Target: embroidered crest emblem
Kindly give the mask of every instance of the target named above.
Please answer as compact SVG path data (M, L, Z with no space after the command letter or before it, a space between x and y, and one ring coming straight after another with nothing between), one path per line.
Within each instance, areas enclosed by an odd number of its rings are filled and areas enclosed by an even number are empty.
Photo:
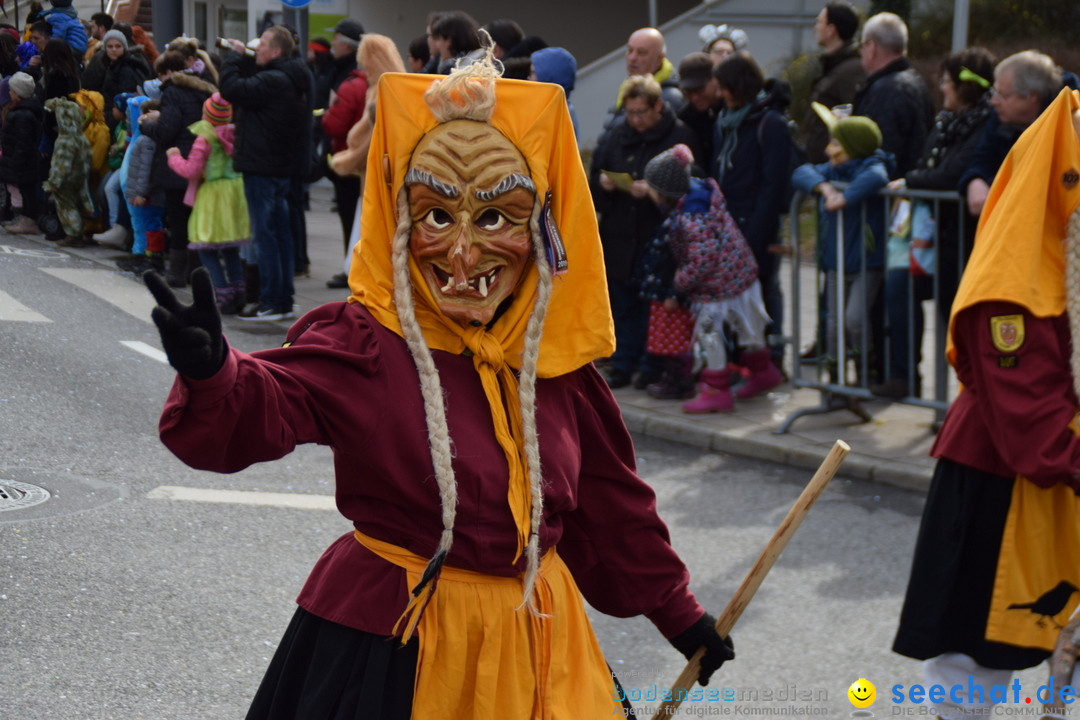
M1071 168L1065 172L1062 179L1064 187L1068 190L1072 190L1080 181L1080 173L1076 170Z
M1014 352L1021 347L1025 338L1024 319L1023 315L991 316L991 334L994 347L1001 352Z

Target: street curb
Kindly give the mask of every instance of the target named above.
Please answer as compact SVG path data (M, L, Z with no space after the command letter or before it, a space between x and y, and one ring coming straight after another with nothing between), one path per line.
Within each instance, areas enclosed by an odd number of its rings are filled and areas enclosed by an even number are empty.
M740 437L704 427L690 419L671 416L661 416L629 406L620 404L624 423L629 430L643 435L716 452L813 471L824 461L830 447L822 447L820 451L807 447L793 448L778 435L774 443L751 437ZM853 452L847 456L838 473L845 478L874 482L906 490L925 493L929 487L932 471L924 468L910 466L901 462L884 460Z

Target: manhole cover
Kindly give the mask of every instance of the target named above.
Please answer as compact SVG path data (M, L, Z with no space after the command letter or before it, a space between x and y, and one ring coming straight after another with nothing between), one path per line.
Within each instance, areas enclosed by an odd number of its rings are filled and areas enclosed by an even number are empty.
M0 479L0 511L17 510L37 505L44 502L50 498L50 493L45 489L35 485L8 480Z

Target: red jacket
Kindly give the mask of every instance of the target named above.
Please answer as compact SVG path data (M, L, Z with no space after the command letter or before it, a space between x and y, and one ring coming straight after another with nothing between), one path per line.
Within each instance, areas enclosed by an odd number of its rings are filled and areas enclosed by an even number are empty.
M330 139L332 152L337 152L347 148L346 138L349 131L361 118L365 110L368 85L368 78L363 70L354 69L338 87L336 97L321 120L324 135Z

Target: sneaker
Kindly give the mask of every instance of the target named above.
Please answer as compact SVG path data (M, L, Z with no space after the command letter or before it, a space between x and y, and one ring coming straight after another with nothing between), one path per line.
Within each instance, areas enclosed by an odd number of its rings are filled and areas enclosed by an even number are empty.
M343 273L340 273L333 276L326 282L326 286L331 289L344 289L349 287L347 276Z
M123 248L127 239L127 228L119 224L114 224L110 229L100 233L93 234L92 239L98 243L105 246L115 248Z
M239 313L238 317L243 320L264 322L279 321L286 319L286 313L274 309L268 306L263 305L259 305L254 310L250 310L250 306Z

